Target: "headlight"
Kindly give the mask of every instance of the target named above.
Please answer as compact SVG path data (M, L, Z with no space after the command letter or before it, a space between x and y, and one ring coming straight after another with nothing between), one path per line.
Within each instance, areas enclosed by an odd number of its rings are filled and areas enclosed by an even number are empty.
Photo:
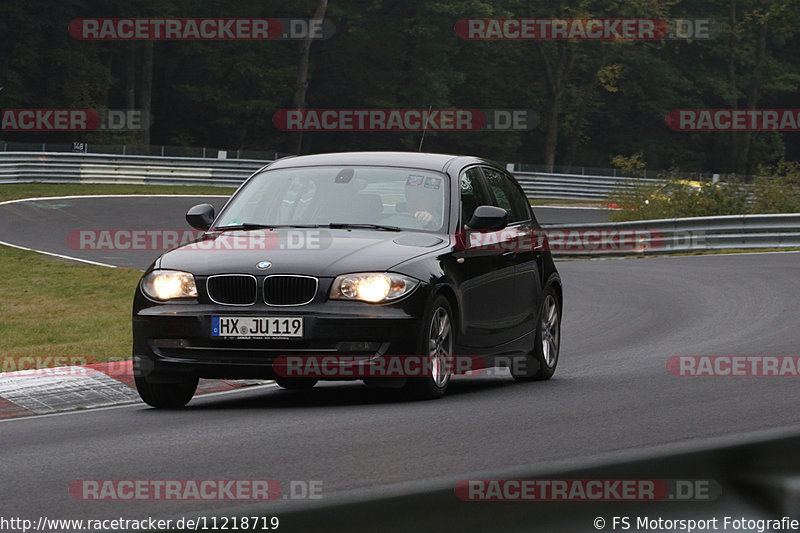
M153 299L163 301L179 298L197 298L197 292L196 284L192 274L186 272L167 270L156 270L146 275L141 282L141 286L144 294Z
M330 295L330 299L358 300L373 303L393 301L412 292L419 282L413 278L393 273L355 273L338 276L333 283Z

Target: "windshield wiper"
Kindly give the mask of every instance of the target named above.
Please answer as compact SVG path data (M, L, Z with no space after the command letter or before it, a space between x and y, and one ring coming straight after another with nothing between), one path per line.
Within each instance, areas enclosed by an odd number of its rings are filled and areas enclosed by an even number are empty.
M246 222L241 224L221 226L213 228L213 231L243 230L262 229L304 228L317 228L321 226L313 224L263 224Z
M402 231L402 228L395 226L377 224L363 223L330 223L327 227L334 229L373 229L385 231L393 231L397 232Z

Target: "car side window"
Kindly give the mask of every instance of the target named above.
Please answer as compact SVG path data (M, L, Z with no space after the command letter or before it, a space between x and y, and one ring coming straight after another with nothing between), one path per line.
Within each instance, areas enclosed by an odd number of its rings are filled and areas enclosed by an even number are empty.
M461 227L464 227L471 219L476 208L480 205L492 205L491 199L483 184L482 176L478 167L473 167L461 173L460 182L461 214Z
M494 195L496 201L496 205L506 210L508 214L509 223L525 221L530 219L530 211L527 200L521 193L508 176L494 169L487 167L482 167L485 176L489 187Z

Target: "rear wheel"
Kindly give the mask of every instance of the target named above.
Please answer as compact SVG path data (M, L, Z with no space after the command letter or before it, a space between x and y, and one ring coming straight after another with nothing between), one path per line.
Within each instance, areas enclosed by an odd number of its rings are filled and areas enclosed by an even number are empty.
M408 378L405 387L406 394L409 398L423 400L441 398L446 391L452 376L453 366L453 356L455 345L455 337L457 329L449 301L444 296L437 296L427 311L423 322L424 326L420 336L418 353L428 357L427 375L423 377Z
M553 376L558 362L560 345L560 327L561 321L560 308L557 296L553 288L549 287L545 292L537 324L534 352L527 357L522 368L516 368L512 364L512 374L515 379L522 381L547 380Z
M314 378L278 378L274 381L281 387L288 390L301 390L313 388L318 382L318 380Z
M151 407L173 409L183 407L191 400L197 387L199 379L196 377L176 378L152 375L146 376L135 376L135 382L137 390L142 400Z

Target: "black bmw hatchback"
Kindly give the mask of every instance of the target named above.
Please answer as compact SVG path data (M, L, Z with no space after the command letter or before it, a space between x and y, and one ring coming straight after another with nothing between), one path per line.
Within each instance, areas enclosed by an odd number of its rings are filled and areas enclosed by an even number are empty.
M290 157L274 161L248 178L217 215L208 203L192 207L185 217L192 226L204 231L200 240L162 254L145 272L136 291L133 312L133 349L135 382L142 399L152 407L181 407L191 400L200 378L273 378L282 388L311 388L320 380L363 379L367 384L400 388L409 399L441 398L454 374L507 365L516 380L549 380L558 364L562 303L562 283L531 208L518 182L499 165L476 157L394 152L361 152Z

